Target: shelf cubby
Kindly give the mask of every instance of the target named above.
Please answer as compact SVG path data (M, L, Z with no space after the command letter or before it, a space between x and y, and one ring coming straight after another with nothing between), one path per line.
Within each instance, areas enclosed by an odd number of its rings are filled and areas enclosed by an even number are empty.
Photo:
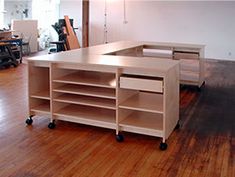
M50 101L45 99L34 98L30 98L31 107L30 111L31 109L31 112L38 113L50 114Z
M114 110L116 109L115 100L111 99L102 98L86 96L81 95L71 94L64 93L54 98L54 101L68 103L83 105L95 107L100 108L112 109Z
M119 108L134 110L144 111L148 112L157 113L162 113L163 115L163 95L161 94L156 94L145 92L140 92L128 98L123 102L119 104Z
M109 88L105 88L89 86L84 85L70 84L63 84L53 89L54 92L65 93L76 94L80 95L91 96L95 97L102 98L116 99L115 93L115 89Z
M32 94L31 95L32 98L36 98L50 100L50 95L49 90L45 90Z
M50 110L51 112L50 105L50 99L51 101L50 92L50 66L46 67L45 65L41 65L37 63L38 62L34 63L29 62L28 65L29 85L29 107L30 115L41 114L46 115L50 115Z
M128 117L122 118L121 119L120 123L119 121L120 130L125 131L131 132L138 133L155 136L159 136L162 137L163 135L163 116L162 114L158 114L140 111L132 111L131 113L126 116Z
M72 73L70 73L58 78L56 78L52 81L55 82L59 83L76 84L90 86L100 87L107 88L114 88L116 87L115 74L111 73L106 73L91 71L75 71Z
M58 119L68 121L80 123L90 125L108 128L115 129L116 127L115 115L115 111L113 110L104 109L92 107L84 106L73 104L64 104L66 105L62 108L56 111L55 111L53 115L57 117Z

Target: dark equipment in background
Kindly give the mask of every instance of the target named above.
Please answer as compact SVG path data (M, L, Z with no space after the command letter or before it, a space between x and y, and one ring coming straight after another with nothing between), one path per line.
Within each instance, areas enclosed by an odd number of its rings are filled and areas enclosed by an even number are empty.
M12 49L11 48L11 44L9 43L0 43L0 68L7 68L11 66L11 65L15 67L19 64L18 63L14 54L13 53Z
M52 44L56 44L56 50L55 48L51 48L49 49L49 53L55 52L59 52L67 50L66 45L66 41L67 35L65 19L59 19L58 22L57 22L53 25L51 26L54 28L58 35L58 41L53 41L49 43ZM69 20L72 27L73 27L73 19L71 19ZM74 27L73 29L75 29Z

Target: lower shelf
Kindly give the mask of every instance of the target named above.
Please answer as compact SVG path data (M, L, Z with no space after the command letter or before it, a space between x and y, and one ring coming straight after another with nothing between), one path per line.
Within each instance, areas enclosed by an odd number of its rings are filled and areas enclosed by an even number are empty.
M163 137L163 116L160 114L149 113L137 111L135 111L129 115L125 118L119 123L120 129L121 130L129 132L137 133L154 136L161 137Z
M96 108L85 106L81 106L70 104L72 105L67 105L67 106L57 111L52 115L54 115L56 119L62 120L79 123L89 125L106 128L115 129L116 127L115 115L115 111L111 110Z
M50 112L50 106L49 102L47 103L41 104L32 108L31 109L32 112L39 113L48 114L49 116Z

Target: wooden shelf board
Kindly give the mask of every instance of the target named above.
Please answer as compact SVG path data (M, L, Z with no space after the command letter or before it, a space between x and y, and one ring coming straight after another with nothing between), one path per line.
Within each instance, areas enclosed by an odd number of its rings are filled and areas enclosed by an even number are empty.
M31 111L43 113L48 114L50 114L50 104L48 103L43 103L45 104L41 104L35 107L31 108Z
M134 112L129 115L129 116L122 120L119 124L121 130L131 132L138 133L155 136L162 137L163 135L163 118L161 115L157 114L141 112L134 111Z
M64 93L76 94L80 95L91 96L103 98L116 99L115 94L115 90L113 89L105 88L95 87L91 87L87 86L79 85L66 84L66 85L56 88L53 91Z
M114 129L116 128L115 113L115 111L111 110L107 110L103 109L95 108L88 107L75 105L69 105L61 109L54 113L55 116L57 116L57 119L75 122L90 125Z
M200 87L201 85L202 84L198 81L192 81L180 80L180 84L181 84L185 85L183 84L187 85L191 85Z
M144 92L139 92L139 93L132 96L119 105L119 108L121 108L135 110L144 111L148 112L157 113L163 114L163 95L161 94L150 93Z
M115 76L114 74L101 73L103 74L99 76L93 75L95 76L90 75L88 76L77 73L72 73L74 74L69 74L60 78L52 80L55 82L65 83L74 84L84 85L91 86L101 87L108 88L114 88L116 87Z
M30 97L35 98L43 99L50 100L50 96L49 89L47 90L41 91L31 95Z
M116 108L116 104L115 100L110 99L98 98L85 96L70 94L63 94L54 99L54 101L62 102L67 103L69 103L83 105L97 107L102 108L111 109L115 110Z

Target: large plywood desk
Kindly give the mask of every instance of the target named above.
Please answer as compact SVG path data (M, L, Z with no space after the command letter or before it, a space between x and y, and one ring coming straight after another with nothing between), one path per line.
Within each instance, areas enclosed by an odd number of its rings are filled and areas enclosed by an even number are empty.
M25 121L28 125L32 124L34 115L43 115L50 118L49 128L55 128L55 120L63 120L112 129L116 130L116 139L121 142L123 138L119 131L125 131L144 134L163 138L160 144L160 149L165 150L167 147L166 141L178 123L179 117L179 61L175 60L152 57L143 57L143 44L138 42L118 42L109 44L74 50L55 54L36 57L28 59L29 93L29 118ZM118 56L117 52L121 51L126 54L131 51L132 55L134 50L135 55L141 55L141 57L133 56Z

